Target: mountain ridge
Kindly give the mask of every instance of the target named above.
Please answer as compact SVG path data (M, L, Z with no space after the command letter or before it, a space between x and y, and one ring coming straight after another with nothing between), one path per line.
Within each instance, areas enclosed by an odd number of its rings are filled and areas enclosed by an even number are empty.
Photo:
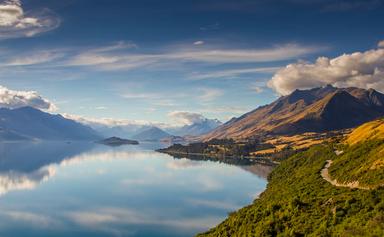
M178 136L199 136L208 133L212 131L219 126L223 124L222 122L217 119L207 119L207 118L200 121L185 125L181 127L166 129L165 131L171 134Z
M170 134L157 127L154 126L152 127L140 132L134 136L133 135L133 139L141 141L160 141L160 140L171 136Z
M31 107L22 107L16 109L0 108L0 127L4 135L4 141L9 136L17 138L16 140L34 139L47 140L90 140L99 139L100 137L94 130L87 126L85 126L73 120L67 119L60 115L53 115Z
M232 119L228 122L220 126L211 132L201 137L203 140L231 138L238 139L250 138L269 134L274 135L286 135L309 132L323 132L354 127L371 120L384 116L384 95L372 89L367 90L353 87L345 88L337 88L329 85L324 87L315 88L307 90L296 90L289 95L280 97L275 101L271 103L257 108L247 113L236 119Z

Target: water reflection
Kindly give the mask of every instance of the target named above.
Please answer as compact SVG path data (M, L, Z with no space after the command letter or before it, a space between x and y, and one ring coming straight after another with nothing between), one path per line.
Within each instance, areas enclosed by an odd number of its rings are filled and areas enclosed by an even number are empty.
M255 196L265 188L264 171L268 168L242 167L209 161L183 159L176 159L168 155L152 151L162 145L156 144L143 144L139 146L108 147L91 143L25 143L23 144L3 144L0 148L0 195L0 236L145 236L190 236L213 227L225 218L227 214L251 202ZM248 171L259 174L255 176Z
M15 190L32 189L36 187L41 182L46 180L55 174L55 167L43 167L41 169L27 173L21 173L16 171L12 171L4 172L0 173L0 195L3 195L11 191Z
M92 148L93 144L91 143L75 143L53 142L31 142L19 143L0 143L0 195L4 195L8 192L15 190L31 189L35 188L38 184L46 180L54 175L57 169L52 164L58 164L76 155Z
M230 165L235 165L262 178L267 179L269 174L270 174L275 166L275 164L271 162L267 159L260 159L256 160L248 159L240 159L228 157L217 158L213 157L209 157L201 155L197 155L193 154L194 155L176 154L168 154L173 157L179 161L173 163L171 167L178 169L178 168L182 168L194 166L201 165L201 161L208 161L222 163Z

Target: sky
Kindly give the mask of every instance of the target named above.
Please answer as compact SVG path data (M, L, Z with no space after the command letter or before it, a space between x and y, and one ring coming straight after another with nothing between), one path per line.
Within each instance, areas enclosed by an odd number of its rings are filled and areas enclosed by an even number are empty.
M352 86L375 89L384 92L384 27L384 1L379 0L210 0L36 0L9 0L0 2L0 106L12 108L28 105L52 112L97 119L108 118L127 121L172 123L177 122L172 115L192 113L225 121L268 103L297 89L303 89L330 84L341 87Z

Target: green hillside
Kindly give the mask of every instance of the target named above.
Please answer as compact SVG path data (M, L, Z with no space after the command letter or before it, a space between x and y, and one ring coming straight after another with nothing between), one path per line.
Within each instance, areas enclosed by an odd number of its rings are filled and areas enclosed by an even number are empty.
M369 189L376 188L380 186L384 186L384 140L368 140L370 141L361 142L348 148L343 154L338 157L334 161L329 169L331 177L342 183L353 183L361 187Z
M357 171L362 167L367 167L365 156L376 157L377 160L384 160L379 156L374 156L374 149L379 149L384 142L368 141L349 147L344 147L344 155L336 156L332 145L321 145L313 147L307 151L298 154L282 162L270 175L270 181L265 192L251 205L231 214L223 223L209 231L198 236L384 236L384 188L374 188L370 190L354 189L334 186L323 179L320 174L327 160L333 160L334 162L331 167L331 174L338 178L344 173L365 183L375 186L383 180L382 165L379 171L368 176L364 175L372 171L368 170L354 173L349 172L352 170ZM346 165L347 159L354 160Z

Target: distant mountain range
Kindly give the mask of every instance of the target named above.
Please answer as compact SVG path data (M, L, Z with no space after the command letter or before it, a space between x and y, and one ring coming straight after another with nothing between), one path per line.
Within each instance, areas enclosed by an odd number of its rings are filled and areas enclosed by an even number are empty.
M208 133L222 124L219 120L215 119L203 119L197 122L187 125L175 127L170 127L165 125L145 124L133 124L111 125L104 124L100 122L89 121L75 118L72 118L85 125L89 126L100 134L106 137L110 137L115 136L140 140L136 138L141 136L141 139L147 140L161 140L165 138L169 140L174 140L176 137L178 141L180 137L189 136L199 136ZM142 137L143 132L146 138ZM157 128L157 131L156 131L152 128ZM152 133L152 137L148 136ZM164 137L166 133L167 137Z
M134 136L133 135L133 139L141 141L159 141L166 138L171 137L172 136L168 133L157 127L151 127L149 128L144 130Z
M171 141L169 142L176 141L182 141L184 136L197 136L205 134L211 131L216 128L222 124L219 120L215 119L204 119L204 120L188 125L183 126L179 127L173 127L162 129L158 127L154 126L144 126L138 130L137 134L131 137L134 139L144 141Z
M118 136L143 141L158 141L173 138L180 140L184 136L199 136L203 140L230 138L238 139L256 137L266 135L289 135L307 132L322 132L355 127L361 124L384 116L384 94L371 89L367 90L358 88L337 88L329 86L305 90L297 90L289 95L281 97L272 103L258 108L238 118L234 118L224 124L215 119L207 119L188 125L162 129L158 127L149 125L125 125L111 127L97 124L87 125L59 115L54 115L29 107L14 109L0 108L0 139L9 141L16 140L36 139L47 140L99 140L102 136Z
M258 108L238 118L234 118L202 137L203 140L230 138L240 139L260 136L268 134L281 135L287 135L308 132L321 132L355 127L365 122L384 116L384 95L372 89L367 90L358 88L337 88L330 86L318 88L307 90L297 90L287 96L281 97L272 103Z
M73 118L76 121L86 126L88 126L95 130L98 133L104 136L105 137L111 137L115 136L123 138L131 138L137 134L153 126L148 125L133 124L121 125L109 125L97 122L91 122L83 120L80 120ZM71 119L71 116L67 118Z
M213 130L219 126L222 125L222 122L216 119L204 119L204 120L180 127L167 129L166 131L174 135L179 136L197 136L205 134L212 131Z
M0 108L0 140L21 140L30 139L53 140L91 140L100 139L100 135L91 128L72 120L64 118L60 115L53 115L31 107L21 107L23 108L14 109Z

